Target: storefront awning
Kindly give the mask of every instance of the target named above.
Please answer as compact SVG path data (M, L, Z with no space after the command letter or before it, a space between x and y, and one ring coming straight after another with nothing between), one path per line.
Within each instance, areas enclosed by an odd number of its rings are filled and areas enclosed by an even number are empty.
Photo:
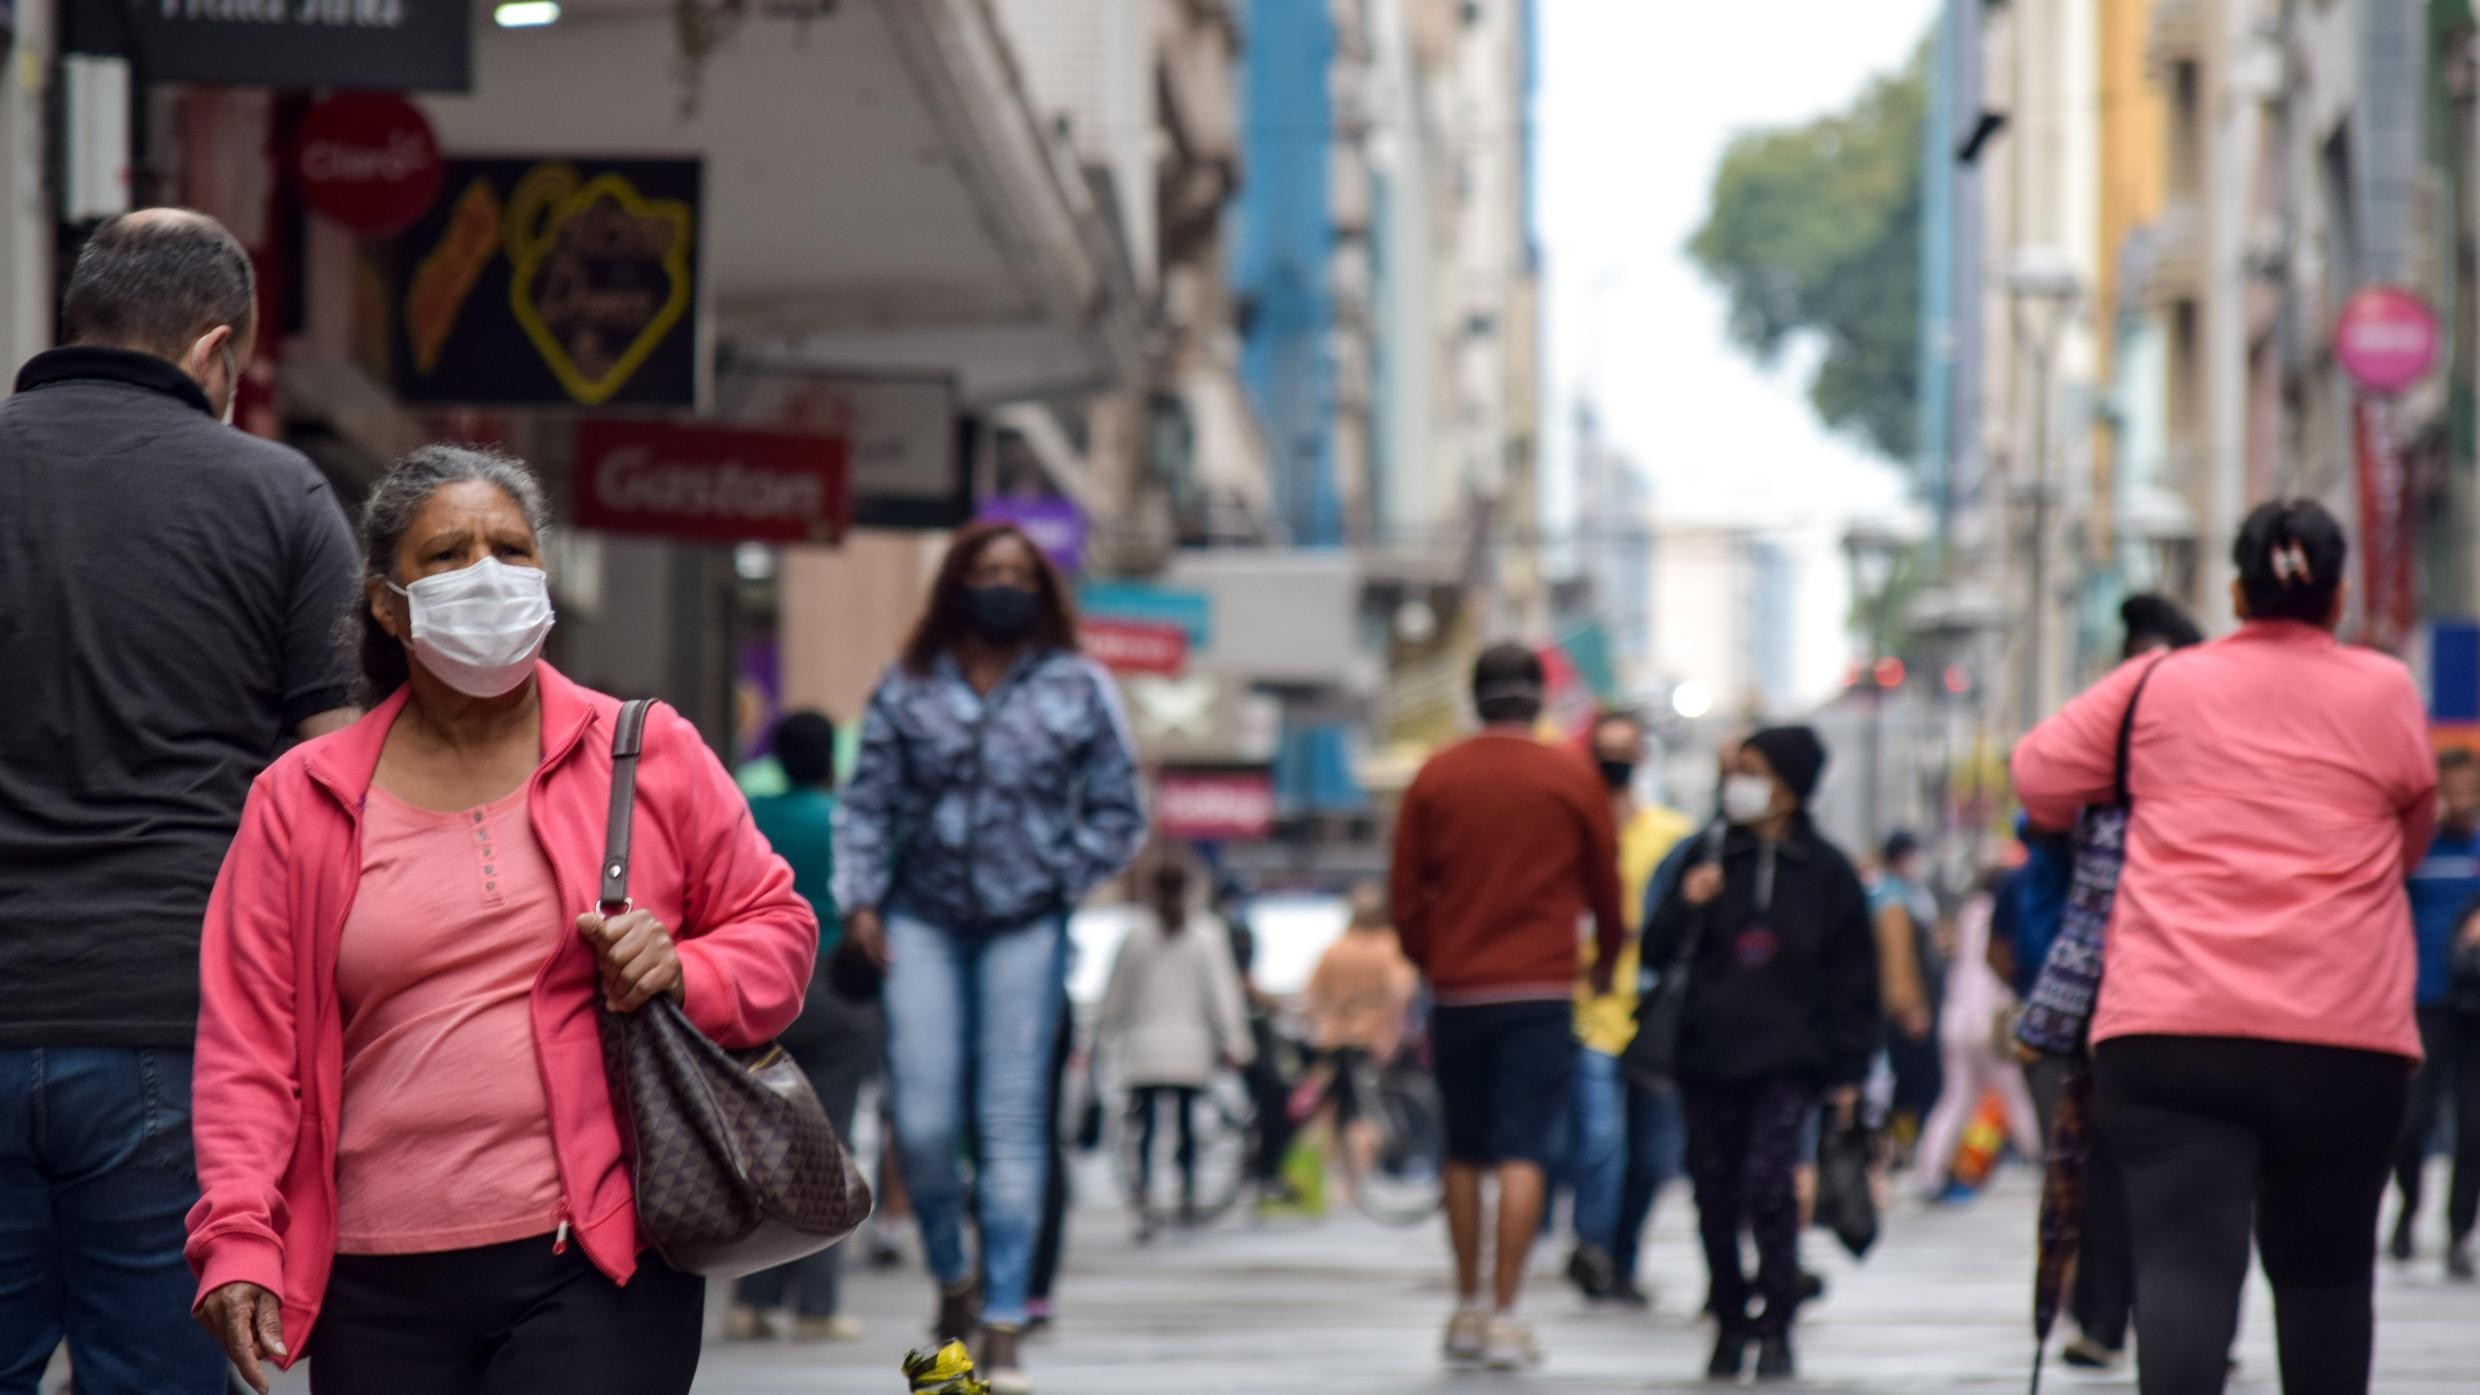
M777 368L942 370L959 375L968 402L991 403L1105 387L1134 372L1141 320L1126 255L1064 142L1035 116L987 7L978 0L846 0L821 17L791 18L754 5L697 64L683 60L676 6L651 0L567 0L558 24L532 30L485 29L476 36L474 92L422 100L451 155L575 153L692 156L704 161L705 243L698 258L716 342L731 345L737 364Z

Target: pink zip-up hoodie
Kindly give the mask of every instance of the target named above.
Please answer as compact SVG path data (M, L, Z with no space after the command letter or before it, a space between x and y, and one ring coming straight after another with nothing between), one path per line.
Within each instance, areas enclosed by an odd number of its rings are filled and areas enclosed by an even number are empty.
M361 813L387 733L407 699L401 691L351 728L291 750L258 778L207 909L200 954L203 999L196 1043L193 1113L201 1199L188 1218L187 1257L200 1279L199 1299L232 1281L252 1282L280 1295L289 1366L307 1349L334 1257L337 1230L336 1157L343 1071L342 1011L335 977L339 940L359 883ZM756 829L744 798L690 723L661 705L649 717L639 769L630 892L637 907L652 913L676 936L688 1018L726 1047L757 1045L797 1017L816 953L818 926L786 866ZM605 1275L626 1284L640 1249L631 1183L605 1074L597 1020L600 987L595 954L572 927L532 987L535 1058L545 1089L562 1196L562 1228ZM547 665L538 666L544 759L529 784L529 821L551 865L565 918L592 910L599 887L618 701L571 683Z

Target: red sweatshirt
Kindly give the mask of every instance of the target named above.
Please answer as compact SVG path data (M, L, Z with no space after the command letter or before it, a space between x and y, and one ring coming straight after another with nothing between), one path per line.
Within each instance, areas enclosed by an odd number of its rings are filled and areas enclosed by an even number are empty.
M1596 922L1600 962L1616 962L1625 938L1611 797L1597 773L1577 752L1542 744L1525 732L1492 729L1436 755L1427 763L1404 798L1397 826L1391 883L1393 910L1406 955L1423 971L1442 1005L1572 999L1579 965L1579 926L1589 911Z

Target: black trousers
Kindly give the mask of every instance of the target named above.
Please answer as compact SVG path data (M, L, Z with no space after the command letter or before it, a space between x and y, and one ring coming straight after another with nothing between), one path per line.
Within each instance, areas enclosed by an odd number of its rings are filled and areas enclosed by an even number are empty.
M1157 1123L1161 1105L1168 1105L1175 1114L1178 1140L1175 1158L1179 1169L1183 1207L1193 1206L1196 1197L1197 1151L1195 1108L1203 1093L1201 1089L1175 1086L1143 1086L1131 1091L1130 1115L1138 1130L1138 1147L1136 1163L1138 1195L1150 1204Z
M573 1242L559 1255L548 1235L486 1248L407 1256L338 1256L308 1353L313 1395L687 1395L699 1362L705 1281L673 1270L649 1251L625 1288L611 1283Z
M2094 1128L2087 1171L2085 1214L2069 1309L2083 1337L2116 1352L2126 1348L2135 1302L2135 1270L2127 1185L2116 1147L2106 1129Z
M1798 1261L1799 1218L1794 1177L1804 1123L1817 1101L1817 1089L1807 1081L1784 1077L1745 1083L1685 1085L1682 1094L1686 1134L1686 1162L1699 1212L1700 1234L1718 1320L1731 1330L1770 1335L1787 1331L1796 1313L1802 1281ZM1753 1291L1745 1273L1740 1238L1743 1229L1753 1234L1761 1263ZM1763 1298L1762 1308L1752 1319L1748 1309L1752 1294Z
M1064 1255L1065 1229L1071 1197L1068 1166L1064 1148L1062 1114L1065 1076L1073 1055L1075 1029L1073 1011L1062 1010L1060 1029L1054 1041L1049 1087L1053 1106L1046 1118L1047 1175L1043 1207L1028 1284L1028 1301L1046 1307L1050 1302Z
M2453 1168L2448 1207L2449 1234L2458 1241L2470 1237L2480 1216L2480 1014L2455 1012L2443 1006L2419 1008L2419 1022L2426 1060L2413 1083L2409 1112L2396 1167L2396 1180L2403 1199L2402 1221L2407 1227L2421 1209L2427 1152L2449 1100L2453 1119Z
M2376 1219L2401 1132L2412 1072L2402 1057L2345 1049L2227 1038L2135 1037L2106 1041L2095 1051L2101 1126L2117 1152L2128 1189L2136 1270L2136 1318L2142 1395L2219 1395L2225 1388L2253 1230L2274 1292L2284 1395L2367 1395L2373 1358Z

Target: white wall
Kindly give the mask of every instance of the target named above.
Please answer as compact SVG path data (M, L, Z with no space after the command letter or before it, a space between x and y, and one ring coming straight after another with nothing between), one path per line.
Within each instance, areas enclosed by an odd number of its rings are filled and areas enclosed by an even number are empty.
M1081 160L1109 170L1139 283L1150 286L1156 273L1157 239L1154 175L1155 121L1153 71L1153 0L990 0L1042 119L1064 118Z
M43 80L52 41L52 6L36 3L17 6L15 52L0 76L0 359L10 370L51 345L54 318L52 201L45 176L50 133Z

